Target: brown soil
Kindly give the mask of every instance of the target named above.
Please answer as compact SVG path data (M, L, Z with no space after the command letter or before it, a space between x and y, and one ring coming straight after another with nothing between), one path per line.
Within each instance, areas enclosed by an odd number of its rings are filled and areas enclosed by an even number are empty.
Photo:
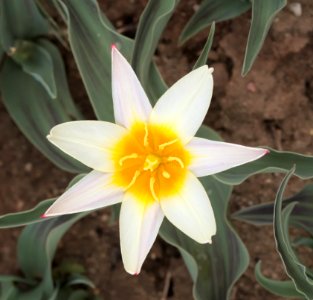
M313 95L313 44L312 29L313 3L309 0L301 0L303 11L302 17L296 17L287 8L276 18L260 54L250 73L243 79L240 74L250 18L248 13L238 19L218 24L212 51L209 57L209 64L214 67L215 89L211 107L205 122L219 132L226 141L254 146L265 145L279 149L300 152L306 154L313 154ZM61 242L56 257L56 263L68 260L77 262L85 266L88 274L95 283L99 293L103 299L172 299L192 299L192 284L186 269L177 251L158 238L148 257L139 276L130 276L124 271L120 255L117 224L109 225L109 210L104 209L90 215L76 224ZM0 214L24 210L32 207L41 200L61 194L72 176L57 169L32 146L17 129L1 103L0 108L0 169ZM232 298L237 300L272 299L283 299L268 293L256 283L253 273L255 264L258 260L262 260L264 273L273 278L285 278L280 259L275 252L272 227L259 228L236 221L232 222L250 251L251 261L248 269L235 286ZM198 35L180 49L177 45L177 38L183 26L192 13L195 6L195 0L182 0L177 10L160 42L155 59L168 83L171 84L190 70L205 42L207 31ZM234 189L230 205L230 213L247 206L273 200L282 176L275 174L255 176ZM133 36L138 19L146 1L110 1L101 2L104 11L121 32ZM16 255L16 241L21 229L1 230L0 241L0 274L12 274L17 272ZM74 99L90 112L87 106L87 98L70 55L66 55L66 64L69 71L69 78ZM295 192L305 184L294 179L287 190L290 195ZM312 259L305 258L312 266Z

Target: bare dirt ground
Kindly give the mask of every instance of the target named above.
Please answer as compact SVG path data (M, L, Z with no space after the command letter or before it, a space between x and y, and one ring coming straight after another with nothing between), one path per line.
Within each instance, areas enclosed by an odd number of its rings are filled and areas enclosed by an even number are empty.
M219 132L226 141L254 146L265 145L278 149L294 151L313 155L313 37L312 33L313 3L309 0L302 0L302 17L297 17L286 7L275 20L259 56L250 73L244 79L240 76L250 17L248 13L234 20L218 24L212 50L209 56L209 64L214 67L215 88L211 106L205 122ZM173 300L192 299L192 284L186 269L177 251L158 238L148 257L139 276L130 276L124 271L120 255L117 224L109 224L109 209L104 209L90 215L75 225L60 243L54 263L71 260L84 265L88 274L95 283L99 294L104 299L152 300L164 298ZM32 207L41 200L61 194L72 176L56 168L35 149L20 133L0 102L0 214L24 210ZM253 275L255 263L261 259L264 273L273 278L284 278L284 272L276 251L271 227L258 228L234 220L234 226L245 243L251 256L249 268L237 283L233 291L233 299L238 300L256 299L273 300L283 299L270 294L257 284ZM155 59L167 82L171 84L190 71L205 42L208 30L201 33L181 47L177 47L178 36L187 20L193 13L196 2L192 0L182 0L160 42ZM255 176L234 189L230 204L230 214L238 209L262 202L273 201L282 176L275 174ZM120 32L133 37L139 16L147 1L109 1L100 1L104 11ZM19 272L16 262L16 241L21 229L1 230L0 237L0 274L11 274ZM70 55L65 53L66 64L74 99L92 117L85 92ZM294 193L305 184L294 179L288 190L289 195ZM306 261L312 264L312 252L306 250Z

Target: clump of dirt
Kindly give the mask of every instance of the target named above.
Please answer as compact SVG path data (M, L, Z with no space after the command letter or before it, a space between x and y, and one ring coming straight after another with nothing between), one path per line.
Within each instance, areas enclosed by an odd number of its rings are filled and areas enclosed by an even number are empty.
M288 8L281 12L275 20L259 56L250 73L244 79L240 76L250 17L250 12L234 20L218 24L212 50L209 56L209 64L214 67L215 89L210 109L205 122L221 134L225 141L253 146L266 145L277 149L294 151L312 155L313 143L313 54L312 20L313 4L308 0L301 0L303 15L297 18ZM88 274L95 283L99 295L104 299L173 299L192 299L192 282L177 250L157 238L139 276L129 276L123 269L119 247L118 225L109 223L110 209L104 209L90 215L73 226L58 248L55 263L68 260L80 263L86 267ZM72 176L56 168L27 141L12 122L1 103L0 108L0 145L0 178L1 214L24 210L32 207L40 201L61 194ZM270 299L283 299L270 294L257 284L253 274L255 263L261 259L264 274L276 279L285 277L280 259L275 250L275 245L271 226L259 228L234 220L234 225L247 247L251 257L249 268L237 283L233 291L232 298L237 300ZM179 34L194 10L196 0L181 1L160 42L155 59L167 82L171 84L191 70L205 42L208 30L202 32L182 47L177 46ZM282 175L272 174L253 176L234 190L230 204L230 213L253 204L273 201ZM100 1L102 9L120 32L132 37L146 1L110 1ZM18 272L15 253L16 242L20 229L1 230L0 241L0 274L12 274ZM73 97L88 116L93 117L87 98L72 57L69 53L64 53ZM298 191L305 183L294 179L288 187L289 196Z

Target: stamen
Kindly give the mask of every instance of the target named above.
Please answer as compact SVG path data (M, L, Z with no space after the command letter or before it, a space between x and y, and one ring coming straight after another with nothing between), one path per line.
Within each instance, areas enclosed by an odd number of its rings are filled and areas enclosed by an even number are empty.
M119 165L122 166L124 162L125 161L129 159L134 159L139 157L140 156L136 153L131 153L133 154L127 155L123 157L119 160Z
M144 145L145 147L149 146L148 136L149 132L148 131L148 127L146 123L145 124L145 132L144 141Z
M168 171L163 171L162 174L163 177L167 179L169 179L171 177L170 173L166 172Z
M155 201L159 201L158 197L156 195L154 188L155 181L156 181L154 177L151 177L150 180L150 189L152 196Z
M181 159L177 157L171 157L173 156L167 158L168 163L169 162L176 162L181 166L179 167L184 168L184 164L182 160Z
M134 175L131 181L127 187L126 186L126 190L133 186L135 183L141 172L138 170L137 170Z
M157 147L159 147L159 150L164 150L164 148L173 144L177 142L178 140L179 139L174 139L174 140L161 144Z

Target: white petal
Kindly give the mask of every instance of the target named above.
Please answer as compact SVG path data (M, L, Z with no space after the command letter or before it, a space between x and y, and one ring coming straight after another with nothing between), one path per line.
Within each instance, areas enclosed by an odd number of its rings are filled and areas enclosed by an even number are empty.
M77 183L70 188L53 203L43 216L45 217L69 214L92 210L115 204L121 202L123 195L123 191L122 189L112 185L112 179L111 174L106 174L95 171L92 171Z
M131 274L138 274L140 271L143 263L156 238L164 216L158 203L150 199L137 199L130 193L126 193L122 203L120 215L120 230L121 250L124 266L126 271Z
M142 121L147 121L152 109L151 105L135 73L125 58L124 58L114 45L112 48L112 91L115 117L116 123L124 126L128 128L137 120Z
M110 172L114 171L114 163L112 159L113 145L126 134L126 130L122 127L112 123L100 121L75 121L56 125L58 126L53 127L47 139L63 151L93 169L104 172Z
M151 115L151 123L170 124L173 129L176 129L177 133L181 136L182 140L186 143L193 137L201 125L209 107L212 95L213 85L212 69L208 69L206 65L191 72L178 81L159 99L154 108Z
M204 188L198 179L190 172L187 176L186 182L181 190L177 190L177 194L169 197L164 197L160 199L161 207L165 215L171 223L187 235L199 243L211 243L212 237L216 232L216 225L213 211L211 206L210 201Z
M195 137L190 142L185 148L190 152L192 157L189 169L198 177L210 175L235 167L258 159L270 152L266 149L249 147L229 143L213 141Z

